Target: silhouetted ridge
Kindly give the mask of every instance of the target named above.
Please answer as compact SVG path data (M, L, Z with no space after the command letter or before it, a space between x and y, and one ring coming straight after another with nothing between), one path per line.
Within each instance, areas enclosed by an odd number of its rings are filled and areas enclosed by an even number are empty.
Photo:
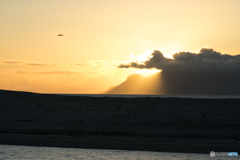
M240 95L240 73L228 72L222 72L224 73L216 72L166 72L162 71L162 72L155 74L151 76L145 77L134 74L129 76L126 81L114 88L109 91L108 94L148 94L171 95Z

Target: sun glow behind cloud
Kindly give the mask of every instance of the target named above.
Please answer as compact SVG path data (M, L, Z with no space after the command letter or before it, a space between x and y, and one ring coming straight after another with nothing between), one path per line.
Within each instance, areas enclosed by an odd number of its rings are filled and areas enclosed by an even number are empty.
M175 52L176 54L176 51L169 53L165 53L163 50L159 49L155 49L151 51L146 51L142 54L140 54L137 56L132 53L131 52L130 58L134 58L137 57L137 61L142 62L147 60L151 58L152 58L151 52L152 54L154 51L155 50L159 50L163 53L164 57L168 58L172 58L170 59L174 58L172 56Z
M150 60L148 59L152 58L151 52L152 53L153 52L148 51L146 51L142 54L140 54L137 56L132 53L131 52L130 58L132 59L137 57L137 60L136 61L141 64L142 63L147 60ZM140 74L144 76L149 76L156 73L161 72L161 70L157 69L153 68L155 69L132 69L134 73ZM172 58L172 54L163 54L167 57Z
M161 72L161 70L157 69L135 69L135 73L141 74L141 75L145 76L149 76L156 73Z

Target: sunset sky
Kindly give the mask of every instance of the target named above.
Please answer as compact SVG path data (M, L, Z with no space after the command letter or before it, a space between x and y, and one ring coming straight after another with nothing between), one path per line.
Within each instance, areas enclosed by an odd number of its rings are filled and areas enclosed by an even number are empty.
M135 68L118 68L119 65L130 60L145 60L144 54L149 54L154 50L158 49L164 52L165 57L171 57L172 54L181 50L185 50L196 52L203 46L207 46L213 48L221 53L233 55L240 54L240 0L201 0L197 1L189 0L147 0L61 0L43 0L39 1L27 0L1 0L0 6L0 89L28 91L43 93L101 93L110 87L118 85L122 82L130 75L134 73L141 73L144 75L150 75L153 71L142 70ZM63 34L63 36L58 36L58 34Z

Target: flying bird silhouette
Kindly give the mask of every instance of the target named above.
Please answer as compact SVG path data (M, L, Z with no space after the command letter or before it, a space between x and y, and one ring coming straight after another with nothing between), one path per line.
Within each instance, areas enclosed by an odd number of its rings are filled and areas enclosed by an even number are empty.
M58 34L58 36L63 36L63 34Z

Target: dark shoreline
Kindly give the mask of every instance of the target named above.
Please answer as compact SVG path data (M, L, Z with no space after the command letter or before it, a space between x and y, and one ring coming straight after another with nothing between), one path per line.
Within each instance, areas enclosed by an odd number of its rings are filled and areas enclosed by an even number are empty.
M0 144L39 146L81 148L104 149L113 149L168 152L195 153L209 153L210 151L223 152L240 152L240 119L239 115L240 111L240 99L208 99L178 98L126 98L92 97L67 96L8 91L0 90L0 94L1 98L0 103L1 110L0 117Z

